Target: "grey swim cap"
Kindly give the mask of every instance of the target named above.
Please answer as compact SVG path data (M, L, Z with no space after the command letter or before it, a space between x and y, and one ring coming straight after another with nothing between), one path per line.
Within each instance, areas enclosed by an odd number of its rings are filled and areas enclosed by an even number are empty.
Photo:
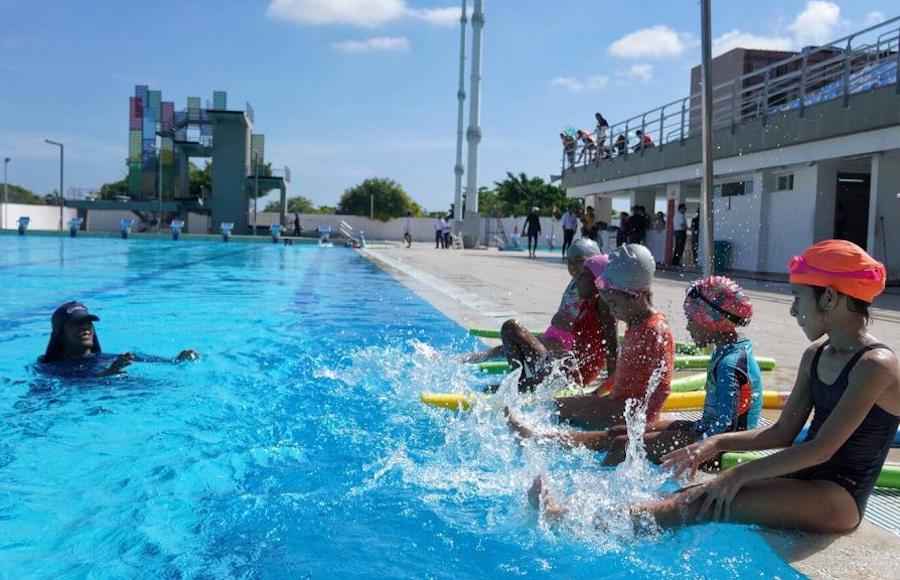
M567 252L567 259L569 260L581 258L588 258L602 253L598 245L592 240L585 238L580 238L571 244Z
M610 254L610 262L603 274L604 281L613 289L636 291L650 291L656 267L655 260L650 252L645 246L638 244L625 244Z

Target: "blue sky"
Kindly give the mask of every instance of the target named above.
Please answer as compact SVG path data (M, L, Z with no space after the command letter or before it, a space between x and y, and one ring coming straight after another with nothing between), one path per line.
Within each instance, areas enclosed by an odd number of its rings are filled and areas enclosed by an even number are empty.
M333 205L345 189L371 176L394 177L425 209L445 209L452 200L454 177L459 3L451 0L161 0L146 2L113 0L0 0L0 157L11 157L9 180L43 194L58 186L58 151L43 142L46 137L66 143L66 186L91 187L126 176L128 101L135 84L149 84L182 109L188 95L211 99L213 90L228 90L230 109L249 101L256 111L256 131L267 134L267 157L275 165L292 167L291 195L302 194L319 204ZM489 185L509 171L548 176L559 169L558 132L566 126L592 126L593 113L599 109L612 123L688 94L690 68L699 62L699 3L695 0L645 0L637 3L601 0L485 0L486 19L483 62L481 185ZM896 0L757 0L753 2L713 1L713 33L718 51L738 45L792 49L837 38L873 22L900 14Z

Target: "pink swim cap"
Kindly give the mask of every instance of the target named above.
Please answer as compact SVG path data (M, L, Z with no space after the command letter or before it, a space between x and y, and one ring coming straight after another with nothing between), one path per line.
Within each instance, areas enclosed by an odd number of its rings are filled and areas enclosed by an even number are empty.
M719 331L723 332L734 331L736 326L745 326L749 323L753 315L752 303L738 284L729 278L721 276L714 276L694 282L687 288L687 295L684 302L684 310L687 317L691 320L712 331Z
M600 253L589 258L584 262L584 266L588 269L595 279L595 284L597 288L602 289L606 287L603 277L603 275L610 260L609 255Z

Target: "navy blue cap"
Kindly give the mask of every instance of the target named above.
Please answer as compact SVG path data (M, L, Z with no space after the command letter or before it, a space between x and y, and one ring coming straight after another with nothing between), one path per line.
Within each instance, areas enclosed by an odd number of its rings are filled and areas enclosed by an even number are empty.
M52 316L52 324L54 328L61 326L67 323L77 324L85 320L96 321L100 321L99 317L90 313L82 303L75 301L71 301L62 305L55 310Z

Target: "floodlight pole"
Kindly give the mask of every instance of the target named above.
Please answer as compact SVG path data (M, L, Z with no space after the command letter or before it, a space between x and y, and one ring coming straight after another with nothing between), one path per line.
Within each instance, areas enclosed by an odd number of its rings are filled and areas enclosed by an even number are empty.
M63 193L64 179L64 145L61 143L47 139L43 140L48 144L59 147L60 151L60 175L59 198L59 204L60 208L59 213L59 229L61 233L63 231L64 197Z
M703 270L705 278L714 274L713 249L713 231L714 223L712 211L712 194L714 177L713 160L712 92L711 49L711 0L701 0L702 56L702 155L703 175L701 189L701 212L703 216L703 241L704 257Z
M7 166L11 159L8 157L4 157L4 209L2 217L2 224L0 224L0 229L6 229L6 220L9 209L8 208L9 201L8 194Z
M465 49L467 18L467 0L462 0L460 24L459 82L457 95L458 105L456 160L454 167L455 179L454 202L454 219L457 231L463 219L462 182L464 171L463 161L464 109L466 96L465 87Z
M483 0L474 0L472 20L473 35L472 42L472 63L470 71L469 112L469 123L467 131L468 155L467 167L466 214L479 212L478 169L478 149L482 136L480 125L480 98L482 53L481 55L483 29L485 21L483 6Z
M255 182L255 192L253 210L253 235L256 236L258 227L257 218L257 208L259 193L259 156L258 152L254 151Z

